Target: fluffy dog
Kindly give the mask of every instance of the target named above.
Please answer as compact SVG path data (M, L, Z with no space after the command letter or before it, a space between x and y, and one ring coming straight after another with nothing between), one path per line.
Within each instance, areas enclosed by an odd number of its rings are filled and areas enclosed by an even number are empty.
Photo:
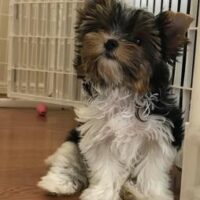
M80 126L70 132L66 142L52 156L47 159L50 168L46 176L42 177L39 186L52 193L69 195L85 189L79 199L84 200L117 200L121 199L156 200L173 200L173 195L170 189L170 183L169 172L172 166L177 151L181 146L183 138L183 123L182 112L176 105L176 100L171 89L169 68L180 54L182 49L188 42L186 35L187 30L192 20L190 16L184 14L167 11L155 16L147 11L129 8L116 0L88 0L85 5L78 13L78 19L76 27L76 53L75 66L78 76L83 79L83 86L89 97L86 106L74 109Z

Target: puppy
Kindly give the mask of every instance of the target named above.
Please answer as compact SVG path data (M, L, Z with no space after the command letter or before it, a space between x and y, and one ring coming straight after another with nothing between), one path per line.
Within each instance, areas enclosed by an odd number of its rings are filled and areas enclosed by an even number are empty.
M169 172L172 166L177 151L181 146L184 133L182 112L176 105L176 100L171 89L169 67L176 61L176 57L180 55L182 48L189 42L185 36L192 19L189 15L167 11L156 16L146 11L129 8L116 0L88 0L83 8L78 11L78 18L76 28L76 53L75 66L78 76L83 79L83 87L88 95L87 106L76 108L75 112L80 126L70 132L66 142L51 156L46 161L51 166L46 176L42 177L39 186L52 193L71 195L85 188L80 198L82 200L117 200L121 199L128 200L174 200L173 195L170 189L170 183Z

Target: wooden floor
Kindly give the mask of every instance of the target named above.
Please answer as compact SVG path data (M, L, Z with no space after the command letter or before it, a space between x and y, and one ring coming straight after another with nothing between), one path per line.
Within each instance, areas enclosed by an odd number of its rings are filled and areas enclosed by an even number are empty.
M75 126L74 117L73 112L69 110L65 111L50 111L46 119L38 117L35 110L19 109L21 110L13 109L0 109L0 160L0 200L65 200L76 200L76 197L52 197L47 195L36 186L39 179L46 171L43 160L49 155L63 142L68 130Z
M25 109L0 109L0 122L1 126L0 133L0 200L73 200L77 200L78 196L70 197L53 197L46 194L36 186L39 179L46 171L44 163L44 159L57 149L59 145L63 142L67 132L75 126L74 115L71 110L59 111L49 111L47 118L38 117L35 110ZM178 183L175 190L178 194L180 178L178 178ZM175 178L177 173L175 170Z

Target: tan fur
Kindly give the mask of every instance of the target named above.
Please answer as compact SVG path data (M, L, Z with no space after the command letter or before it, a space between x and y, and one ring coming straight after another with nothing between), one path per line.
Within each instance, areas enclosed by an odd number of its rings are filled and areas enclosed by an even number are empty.
M98 66L98 71L102 78L103 76L104 78L104 79L107 83L111 83L110 82L114 84L115 85L117 85L121 83L123 78L122 79L122 74L120 65L115 61L113 60L109 60L105 58L103 58L99 61Z
M130 42L124 41L119 41L119 47L116 52L116 55L120 62L121 61L122 63L126 63L129 62L131 57L133 54L134 51L136 55L134 56L138 56L141 57L141 56L137 54L140 54L140 51L138 51L136 45L132 44L128 43Z
M149 89L150 75L149 68L146 66L141 64L140 66L140 70L138 70L137 76L137 80L133 82L133 90L137 92L138 94L142 94L146 93Z
M85 35L83 42L83 52L82 50L83 59L91 59L98 58L103 52L104 48L104 44L106 41L106 34L102 32L95 33L95 32L93 33L89 33Z
M165 55L166 59L170 62L170 61L175 60L182 50L183 46L188 43L188 38L186 37L186 33L193 19L192 17L186 14L182 13L177 13L170 11L165 11L159 15L160 20L159 23L160 29L163 35L162 37L165 48Z
M126 80L124 84L127 85L135 92L142 94L148 91L149 87L149 83L150 77L149 67L148 63L147 63L141 59L143 56L140 48L137 48L137 46L129 43L125 41L124 42L120 42L120 45L116 52L116 56L121 63L124 63L131 66L130 68L132 68L130 70L134 72L135 76L135 79L131 80ZM137 64L136 62L134 66L131 59L133 55L134 52L134 55L135 59L138 58ZM140 61L141 60L145 63L140 63Z

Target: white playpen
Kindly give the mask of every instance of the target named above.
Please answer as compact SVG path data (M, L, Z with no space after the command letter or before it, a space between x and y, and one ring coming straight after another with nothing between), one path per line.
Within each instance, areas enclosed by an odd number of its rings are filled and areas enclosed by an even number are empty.
M0 95L2 94L6 94L7 92L7 75L8 67L7 69L8 63L7 55L8 51L7 49L8 33L8 22L9 2L4 0L0 0Z
M68 105L80 99L80 85L76 78L75 72L73 68L74 42L74 25L76 18L76 9L81 6L83 1L78 0L70 1L37 0L33 1L29 0L10 0L9 41L8 68L8 88L7 93L9 97L16 98L20 98L32 100L42 101L59 104Z
M76 75L73 67L74 45L74 25L76 18L76 9L82 5L85 0L0 0L0 98L0 106L10 105L6 102L14 102L19 99L34 101L39 101L67 106L79 103L81 98L81 93L80 84L76 79ZM200 25L200 19L199 15L200 5L200 0L122 0L134 7L147 9L157 15L160 11L169 10L184 12L191 15L194 20L187 34L191 42L189 46L185 49L182 57L174 64L175 68L171 67L172 83L178 98L177 104L185 111L185 121L187 122L186 137L184 147L183 172L181 196L181 200L200 200L200 162L200 108L199 104L200 100L199 84L200 76Z

